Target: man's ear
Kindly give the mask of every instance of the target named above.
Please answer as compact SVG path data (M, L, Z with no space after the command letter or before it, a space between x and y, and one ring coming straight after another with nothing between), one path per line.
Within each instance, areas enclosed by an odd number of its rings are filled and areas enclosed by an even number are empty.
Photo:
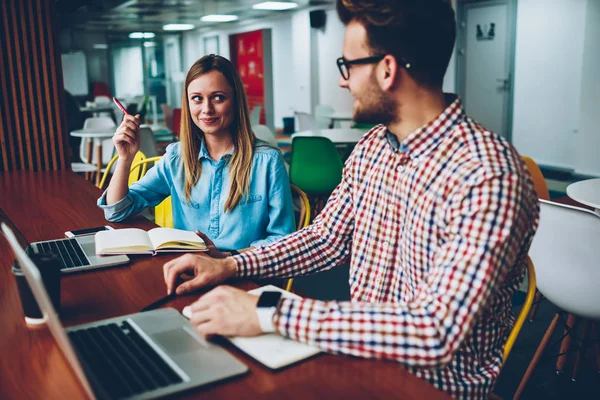
M380 73L378 74L379 80L380 85L382 90L388 90L392 88L397 82L398 78L398 72L399 66L396 58L388 54L380 61Z

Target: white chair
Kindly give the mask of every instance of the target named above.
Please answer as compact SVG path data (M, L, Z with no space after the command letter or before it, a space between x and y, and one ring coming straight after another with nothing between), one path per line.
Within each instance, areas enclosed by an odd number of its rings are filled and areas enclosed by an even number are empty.
M252 129L254 133L257 138L266 142L270 144L276 148L278 148L277 140L276 140L275 136L272 132L267 126L263 125L254 125L253 124Z
M92 140L84 137L81 141L79 149L79 153L80 159L84 162L78 163L72 163L71 168L74 172L83 173L95 172L97 168L95 164L95 156L93 150L92 153L91 160L88 159L88 147ZM108 128L116 127L115 123L110 117L104 116L98 116L96 117L87 118L84 122L83 129ZM103 146L102 157L104 164L108 163L112 157L114 149L111 139L107 139L102 142Z
M319 125L312 115L304 112L298 112L294 112L296 118L298 122L298 131L306 131L310 130L318 132L320 131Z
M551 302L565 312L596 321L600 321L600 291L597 286L600 281L600 216L586 209L540 200L540 222L531 246L529 254L535 264L538 290ZM528 380L536 366L558 323L560 313L557 313L546 332L523 378L514 398L517 399L521 394Z
M259 125L260 123L260 114L262 110L262 105L256 105L252 110L250 114L250 120L251 126Z
M140 129L140 151L148 158L155 157L159 155L157 148L156 141L153 130L148 126L142 126Z
M331 105L320 104L315 106L314 114L314 118L321 129L328 129L332 123L331 117L335 112L335 110ZM341 127L340 123L337 121L330 127L337 128Z
M116 128L116 125L112 118L105 116L96 116L98 117L87 118L84 122L83 129L110 128ZM104 139L102 142L102 163L107 165L113 156L114 150L112 139ZM96 164L95 155L92 151L91 162L87 156L87 148L90 139L83 138L80 147L80 159L86 163L92 164Z
M112 103L110 97L100 95L102 96L98 96L94 97L94 103L96 103L96 105L104 105Z

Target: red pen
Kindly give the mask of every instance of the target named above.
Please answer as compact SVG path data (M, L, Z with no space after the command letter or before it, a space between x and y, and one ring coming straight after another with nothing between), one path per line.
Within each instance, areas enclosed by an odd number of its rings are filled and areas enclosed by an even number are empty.
M126 109L116 98L117 97L113 97L113 100L115 103L119 108L125 115L129 115Z

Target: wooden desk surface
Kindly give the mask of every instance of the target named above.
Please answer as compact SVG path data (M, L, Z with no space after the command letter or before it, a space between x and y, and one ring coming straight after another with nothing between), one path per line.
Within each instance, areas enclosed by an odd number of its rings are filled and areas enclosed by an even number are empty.
M182 394L180 398L278 398L295 399L318 398L364 398L445 399L449 397L408 372L395 362L364 360L342 356L323 354L280 371L273 372L257 363L224 340L218 341L251 369L249 374ZM85 394L46 327L30 327L25 324L15 281L10 270L13 256L5 239L0 234L0 315L2 319L0 334L0 399L22 398L43 399L84 398ZM61 238L66 230L76 229L107 224L101 210L94 205L101 191L71 171L51 172L18 171L0 173L0 220L10 223L23 245L33 241ZM137 312L145 306L167 294L162 278L162 264L174 257L168 254L154 257L144 256L133 257L130 265L63 276L61 284L61 319L66 326ZM122 224L110 224L116 228L135 227L150 229L156 225L138 216ZM166 305L180 310L199 295L195 294L177 298ZM236 286L246 289L256 286L248 282L233 282Z

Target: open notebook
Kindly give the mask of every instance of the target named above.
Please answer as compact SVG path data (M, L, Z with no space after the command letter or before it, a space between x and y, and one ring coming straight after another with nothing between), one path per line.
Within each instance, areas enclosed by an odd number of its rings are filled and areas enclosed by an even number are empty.
M259 362L271 369L278 369L305 359L321 352L319 349L284 337L275 333L270 333L254 337L232 337L228 338L234 345ZM300 299L301 297L272 285L268 285L249 291L249 293L258 295L264 291L278 291L282 292L282 297ZM183 315L189 318L191 314L190 306L183 308Z
M95 247L97 255L132 254L150 254L154 255L160 252L178 252L205 251L207 248L203 240L193 232L170 228L156 228L146 231L135 228L128 228L126 229L119 229L97 232L95 235Z

